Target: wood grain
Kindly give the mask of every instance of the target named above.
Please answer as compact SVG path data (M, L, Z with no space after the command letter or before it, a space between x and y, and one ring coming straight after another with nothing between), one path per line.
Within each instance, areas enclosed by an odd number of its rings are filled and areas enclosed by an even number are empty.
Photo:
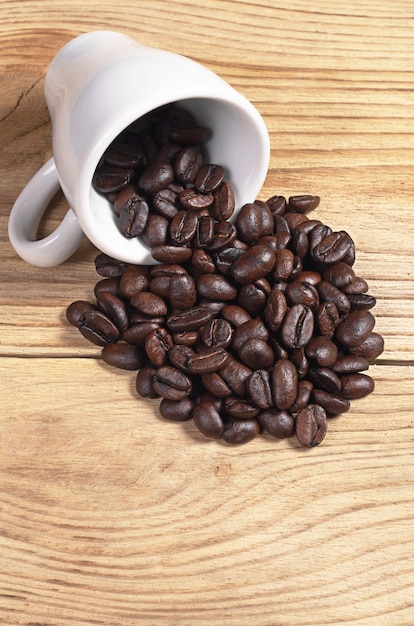
M0 390L2 401L0 425L0 624L7 626L133 626L208 626L411 626L414 622L413 432L414 316L413 246L414 236L414 7L410 0L358 0L347 4L325 0L264 3L259 0L154 1L113 1L5 0L0 1L0 171ZM253 102L268 124L272 150L269 173L260 197L313 193L322 196L315 217L334 228L347 230L356 241L358 274L366 278L376 299L376 329L385 336L386 349L371 370L377 386L373 395L354 402L349 413L330 421L327 439L315 450L303 450L294 442L262 436L241 449L206 440L191 423L173 424L160 419L156 402L136 398L133 373L115 370L100 361L97 347L88 344L65 320L65 308L76 299L92 299L97 276L92 263L97 251L87 241L65 265L47 270L28 266L16 256L7 239L8 212L21 189L51 154L51 126L43 95L44 73L60 47L77 34L99 28L117 29L147 44L188 55L218 73ZM59 194L40 227L42 234L52 231L68 208Z

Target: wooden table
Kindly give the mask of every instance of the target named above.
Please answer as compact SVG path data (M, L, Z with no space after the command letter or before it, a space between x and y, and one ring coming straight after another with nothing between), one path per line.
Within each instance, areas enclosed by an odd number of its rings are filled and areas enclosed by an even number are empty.
M0 290L0 378L2 405L0 420L0 624L7 626L132 625L298 626L345 625L400 626L414 624L413 298L414 167L414 5L408 0L388 0L259 2L239 0L197 2L78 0L2 0L0 4L0 140L1 281ZM330 421L327 439L316 450L301 449L294 440L280 441L261 436L241 448L206 440L191 423L173 424L159 418L156 401L136 399L133 374L103 365L97 349L65 322L65 308L75 299L91 299L97 278L93 262L97 251L87 241L67 263L53 269L33 268L18 258L7 239L8 212L22 187L51 154L51 127L43 96L44 75L59 47L80 33L101 28L117 29L147 44L191 56L222 76L256 105L268 125L272 148L270 169L261 197L310 193L322 196L315 216L335 229L346 229L356 241L358 273L369 282L370 292L377 297L376 330L384 335L387 348L370 371L377 385L373 395L354 402L349 413ZM42 224L41 233L51 232L67 209L60 196Z

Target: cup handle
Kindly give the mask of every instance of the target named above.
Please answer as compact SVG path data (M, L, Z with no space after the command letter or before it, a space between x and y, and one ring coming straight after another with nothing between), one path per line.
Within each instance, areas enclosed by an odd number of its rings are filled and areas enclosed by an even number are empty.
M40 240L36 239L40 222L48 206L60 188L59 180L54 160L52 156L32 178L19 195L11 211L8 226L8 233L11 244L22 259L35 266L42 267L53 267L65 261L75 252L82 242L84 235L76 216L72 209L69 210L60 224L52 233Z

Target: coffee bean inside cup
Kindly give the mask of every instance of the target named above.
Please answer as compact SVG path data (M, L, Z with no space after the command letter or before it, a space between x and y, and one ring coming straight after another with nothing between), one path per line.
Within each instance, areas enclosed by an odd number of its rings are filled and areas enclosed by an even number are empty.
M67 320L102 351L102 359L110 366L135 371L137 396L160 399L160 416L179 422L191 420L203 436L233 445L246 443L260 434L277 439L295 436L298 445L311 449L323 442L331 419L350 411L352 402L373 392L375 384L366 372L385 347L382 336L374 331L376 298L368 293L368 283L354 271L356 251L352 237L343 230L336 231L307 215L319 205L320 197L306 194L286 198L279 194L243 205L233 222L228 221L235 210L234 195L221 165L209 162L202 144L212 134L181 107L172 104L154 112L127 128L104 153L92 183L98 191L106 195L119 219L119 227L126 237L140 237L152 250L158 265L131 265L98 253L94 264L100 279L94 289L94 301L74 301L66 310Z

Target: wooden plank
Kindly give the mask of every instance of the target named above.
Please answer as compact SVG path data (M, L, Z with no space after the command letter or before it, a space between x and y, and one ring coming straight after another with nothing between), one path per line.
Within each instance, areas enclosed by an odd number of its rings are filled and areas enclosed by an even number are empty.
M317 449L303 450L293 441L279 441L262 436L240 448L205 440L190 423L176 424L162 420L157 413L157 401L136 400L132 391L134 374L116 370L87 359L0 359L0 377L7 392L0 422L1 458L0 606L5 623L114 624L260 624L409 624L413 614L414 528L412 523L414 466L412 367L375 367L377 389L370 397L354 402L351 412L331 421L327 437Z

